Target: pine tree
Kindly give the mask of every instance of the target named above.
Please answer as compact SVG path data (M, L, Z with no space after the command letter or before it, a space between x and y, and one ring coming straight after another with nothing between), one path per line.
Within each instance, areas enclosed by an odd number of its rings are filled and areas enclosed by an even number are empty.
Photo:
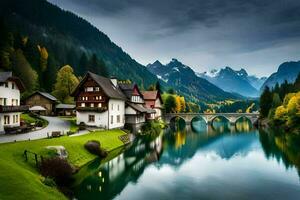
M269 87L267 86L266 85L265 89L262 94L260 98L260 115L263 117L267 117L270 110L272 106L272 103L273 97Z
M81 76L85 74L87 72L88 68L88 59L85 53L82 53L81 58L80 56L79 64L77 72L77 74Z
M156 87L156 90L160 93L162 93L161 86L159 81L157 81L156 84L155 89Z
M282 104L282 102L278 93L273 93L272 106L272 108L276 108Z
M299 73L296 79L293 88L294 86L294 92L296 92L300 91L300 73Z

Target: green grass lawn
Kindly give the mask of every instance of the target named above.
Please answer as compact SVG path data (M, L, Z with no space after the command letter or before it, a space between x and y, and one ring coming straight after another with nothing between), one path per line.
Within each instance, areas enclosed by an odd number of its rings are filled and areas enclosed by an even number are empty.
M45 127L48 125L48 121L47 121L43 119L38 117L34 117L34 116L27 113L23 113L22 115L21 113L21 120L25 121L25 123L30 124L35 123L33 124L37 124L40 120L41 122L44 128Z
M99 131L85 135L74 137L70 137L66 136L52 139L45 139L4 144L0 144L0 199L32 199L30 200L39 199L66 199L56 188L52 188L44 185L41 181L42 178L32 162L26 162L22 156L25 149L34 152L39 153L43 152L45 147L48 146L61 145L65 147L69 154L68 161L77 167L81 167L96 158L96 156L91 154L84 149L84 144L89 140L96 140L100 141L102 147L108 151L115 149L124 145L119 139L118 136L125 134L122 130L112 130L108 131Z
M70 131L73 132L78 132L79 128L79 127L76 123L76 117L65 117L63 116L59 118L62 118L60 119L66 120L70 122Z

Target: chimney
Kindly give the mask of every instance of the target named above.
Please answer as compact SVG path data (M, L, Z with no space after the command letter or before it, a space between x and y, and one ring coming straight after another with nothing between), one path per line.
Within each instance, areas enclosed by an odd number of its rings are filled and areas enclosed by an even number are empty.
M114 76L113 75L110 79L114 86L117 87L118 83L118 81L116 77Z

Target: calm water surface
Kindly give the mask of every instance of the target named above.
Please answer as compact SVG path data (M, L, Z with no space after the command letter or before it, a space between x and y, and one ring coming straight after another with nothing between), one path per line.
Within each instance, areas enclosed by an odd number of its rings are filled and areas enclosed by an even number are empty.
M299 178L300 154L300 140L294 136L278 136L270 132L253 129L247 121L240 120L234 127L223 121L214 122L213 126L207 127L203 121L199 120L189 125L180 124L174 128L169 129L157 137L138 138L133 144L125 149L119 149L112 153L117 156L108 162L97 160L82 169L77 175L77 179L73 189L76 199L128 199L132 200L175 199L291 199L300 199L300 182Z

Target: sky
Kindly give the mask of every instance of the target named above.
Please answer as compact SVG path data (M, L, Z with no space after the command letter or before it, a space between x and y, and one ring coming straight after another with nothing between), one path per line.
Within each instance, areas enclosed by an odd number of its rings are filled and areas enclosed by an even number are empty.
M243 68L247 70L249 74L254 74L258 76L267 76L276 71L280 64L287 61L300 61L300 0L294 0L176 0L52 0L48 1L64 9L75 13L88 21L110 37L112 41L118 45L134 59L145 65L152 63L157 60L167 64L173 57L192 68L197 72L202 72L227 66L237 69Z

